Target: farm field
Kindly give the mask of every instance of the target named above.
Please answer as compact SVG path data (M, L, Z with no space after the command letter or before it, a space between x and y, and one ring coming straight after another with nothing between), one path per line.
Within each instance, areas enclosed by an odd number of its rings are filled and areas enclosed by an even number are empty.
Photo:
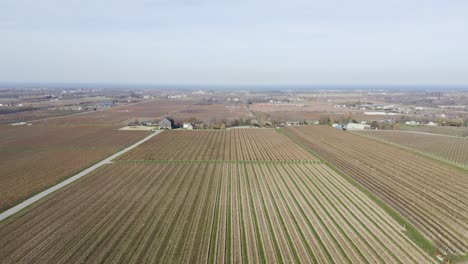
M462 137L468 137L468 128L466 127L461 127L439 126L434 126L436 127L428 126L424 126L418 125L420 126L400 125L400 130L408 131L412 131L429 133L446 135Z
M204 160L261 161L310 160L318 160L305 150L295 145L294 141L272 129L234 129L227 131L206 131L208 130L192 131L180 130L166 131L135 149L119 157L119 160Z
M130 105L124 105L86 113L85 114L39 121L34 123L49 125L59 125L64 126L69 125L73 126L78 124L83 125L89 125L96 126L105 125L122 126L136 119L144 120L145 119L156 120L166 115L171 115L174 113L192 105L195 101L183 101L161 100L153 100Z
M106 125L96 126L78 125L72 126L35 125L33 126L0 126L0 151L11 151L15 150L22 151L26 150L31 151L39 149L43 150L52 149L78 149L82 148L107 149L114 151L118 150L139 138L141 138L149 133L142 131L119 131L118 127Z
M442 135L432 134L425 134L401 131L393 130L381 130L377 131L358 131L352 132L361 135L367 136L388 142L397 144L412 148L438 158L455 164L464 167L468 167L468 138L458 137L449 137Z
M6 133L0 137L0 211L5 209L41 190L80 171L146 136L150 132L140 131L121 131L108 127L89 127L85 126L73 128L67 127L42 127L32 126L14 127L8 126L6 130L13 128L14 133ZM0 130L2 135L5 130Z
M393 207L411 222L440 247L458 254L465 254L468 247L468 197L468 177L467 173L399 148L365 138L354 134L323 126L300 126L285 128L286 133L303 145L309 148L319 156L359 182L368 189Z
M240 103L239 104L229 103L217 103L199 102L193 104L173 113L171 116L178 120L188 120L192 118L196 118L198 120L207 122L227 120L242 119L252 118L249 113L244 104Z
M39 119L55 117L64 116L78 113L81 111L63 110L56 110L42 109L38 109L38 110L19 112L7 114L0 114L0 124L10 124L20 122L24 122L31 121Z
M3 263L152 263L156 262L193 263L291 263L437 263L408 239L403 228L370 199L347 181L324 164L308 163L300 164L291 162L245 163L193 161L182 162L167 161L158 163L137 163L119 162L105 166L10 218L0 223L0 258Z
M60 117L46 120L36 121L30 126L22 126L0 125L0 210L3 210L56 183L86 168L125 147L143 138L151 132L145 131L119 131L118 128L122 127L121 122L134 117L140 118L145 117L156 119L163 114L181 109L191 103L185 102L178 103L167 100L160 100L86 113L80 115Z

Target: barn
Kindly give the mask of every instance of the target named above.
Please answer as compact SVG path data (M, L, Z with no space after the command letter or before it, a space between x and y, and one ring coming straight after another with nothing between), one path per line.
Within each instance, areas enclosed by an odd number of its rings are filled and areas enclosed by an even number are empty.
M162 129L172 129L174 127L174 123L175 124L173 119L171 118L165 118L159 121L159 128Z

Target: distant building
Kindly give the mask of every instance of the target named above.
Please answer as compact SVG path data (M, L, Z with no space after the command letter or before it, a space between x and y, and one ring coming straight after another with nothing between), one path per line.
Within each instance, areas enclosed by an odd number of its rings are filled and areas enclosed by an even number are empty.
M175 123L173 119L171 118L165 118L159 121L159 128L162 129L171 129L173 128Z
M336 123L335 123L331 125L333 126L331 127L333 127L337 129L342 129L342 126L340 124Z
M405 123L406 125L410 125L414 126L415 125L419 125L420 123L416 121L406 121Z
M438 123L432 122L432 121L428 123L427 122L427 126L438 126Z
M286 121L286 125L289 126L293 126L300 125L300 122L298 121Z
M353 123L349 123L343 127L345 128L343 129L348 130L367 130L371 128L371 126L367 124Z
M103 101L105 102L100 102L99 105L99 107L110 107L115 104L114 103L113 101Z
M379 112L365 111L364 114L367 115L387 115L387 113L385 112Z
M194 129L194 124L186 122L184 124L183 122L183 127L184 129L188 129L190 130Z

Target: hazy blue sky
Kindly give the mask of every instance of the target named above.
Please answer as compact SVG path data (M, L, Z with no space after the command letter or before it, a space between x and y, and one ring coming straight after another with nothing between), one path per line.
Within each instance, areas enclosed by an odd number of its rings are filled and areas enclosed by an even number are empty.
M468 84L468 0L400 0L390 1L368 0L319 1L273 0L194 1L162 0L0 0L0 81L47 82L181 83L234 84Z

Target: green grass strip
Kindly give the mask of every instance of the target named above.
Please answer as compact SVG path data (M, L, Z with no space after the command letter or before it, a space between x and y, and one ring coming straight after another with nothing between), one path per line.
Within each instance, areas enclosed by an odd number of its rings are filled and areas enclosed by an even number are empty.
M243 164L244 171L244 175L247 185L248 192L250 193L249 202L250 200L250 207L252 212L253 220L255 224L255 230L256 238L258 246L260 261L262 263L266 263L266 259L262 241L261 239L257 217L255 211L251 188L249 181L247 178L248 176L246 164Z
M284 179L284 175L281 174L276 167L275 167L278 172L285 187L287 188L288 192L292 198L295 202L297 206L307 223L317 241L320 245L325 253L330 263L335 263L330 253L318 234L304 210L300 205L296 198L296 196L294 195ZM310 205L307 200L304 196L301 190L298 190L301 194L305 201ZM314 208L312 206L311 209L317 217L320 220ZM294 180L292 182L295 184ZM297 189L297 184L296 187Z
M295 216L292 211L283 194L280 190L279 192L278 192L284 202L293 222L296 227L296 229L300 235L303 243L309 255L312 259L312 263L318 263L317 259L312 250L307 240L296 219L295 220ZM272 177L273 181L276 186L279 186L277 181L276 181L275 177ZM270 187L267 185L269 193L272 197L272 192ZM273 174L269 165L267 168L271 175Z
M266 216L266 218L268 222L268 227L273 240L276 254L278 263L284 263L278 243L273 230L273 225L271 221L270 216L266 207L266 205L262 194L260 190L260 185L258 179L258 177L256 172L253 167L252 170L257 184L259 187L259 191L261 200L260 200Z
M240 215L242 231L241 233L242 239L241 250L242 248L243 262L245 263L249 263L248 260L248 254L246 246L247 244L246 232L244 216L243 215L242 199L241 190L241 185L239 173L236 173L238 182L237 188L238 196L238 200ZM239 167L237 165L236 168L237 172L239 171Z
M232 228L231 217L232 197L232 187L231 185L232 183L231 166L229 166L228 173L228 185L227 196L229 200L228 202L226 214L227 227L226 230L226 263L231 263L231 242L232 238L231 236Z
M209 252L209 263L214 263L214 257L216 247L217 235L218 226L219 220L219 204L220 194L221 184L222 180L220 178L218 185L217 193L216 198L216 203L214 215L212 224L211 237Z

